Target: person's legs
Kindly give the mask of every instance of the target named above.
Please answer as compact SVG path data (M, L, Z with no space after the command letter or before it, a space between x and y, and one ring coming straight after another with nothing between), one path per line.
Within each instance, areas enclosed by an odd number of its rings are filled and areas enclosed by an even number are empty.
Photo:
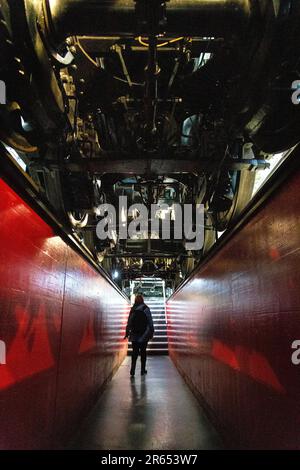
M137 359L139 354L139 348L140 346L138 342L134 341L132 343L132 354L131 367L130 374L133 375L134 375L136 366Z
M141 359L141 373L145 373L146 369L147 350L147 342L142 342L144 343L140 343Z

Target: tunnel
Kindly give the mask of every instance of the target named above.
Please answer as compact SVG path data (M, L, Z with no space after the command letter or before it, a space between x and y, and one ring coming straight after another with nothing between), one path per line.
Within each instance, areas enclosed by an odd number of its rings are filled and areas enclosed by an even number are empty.
M0 2L0 125L0 455L5 451L48 451L66 451L80 460L84 451L96 451L99 464L199 464L200 460L225 451L300 450L299 428L300 354L300 260L299 49L290 47L299 41L299 4L295 1L137 0L133 1L23 0L18 3L8 0Z

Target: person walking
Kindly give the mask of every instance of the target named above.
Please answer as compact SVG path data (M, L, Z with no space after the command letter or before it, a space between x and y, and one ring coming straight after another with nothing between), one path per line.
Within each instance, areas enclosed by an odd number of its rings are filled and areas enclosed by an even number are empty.
M153 338L154 333L154 329L152 317L150 309L144 302L143 296L139 294L140 295L136 295L134 304L131 309L129 316L124 339L128 338L132 343L132 358L130 374L134 378L137 359L139 354L141 355L141 375L147 374L146 366L147 354L147 345L149 340Z

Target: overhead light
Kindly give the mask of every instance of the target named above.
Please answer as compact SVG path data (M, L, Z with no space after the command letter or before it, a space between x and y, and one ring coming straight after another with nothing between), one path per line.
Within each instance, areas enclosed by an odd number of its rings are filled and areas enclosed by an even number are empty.
M33 131L33 127L30 122L25 121L25 120L21 115L21 125L23 129L25 132L29 132Z
M119 273L116 269L113 273L113 279L117 279L119 277Z

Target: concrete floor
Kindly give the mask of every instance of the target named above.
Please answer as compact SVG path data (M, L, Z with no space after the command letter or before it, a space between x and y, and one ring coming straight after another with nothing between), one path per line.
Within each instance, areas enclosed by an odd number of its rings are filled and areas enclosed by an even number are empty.
M168 356L153 356L148 358L147 367L148 375L140 377L140 359L138 359L136 378L131 379L129 375L130 365L130 358L126 358L124 362L112 380L108 385L81 432L79 438L72 447L79 449L119 450L176 450L191 449L196 450L221 448L221 444L217 434L208 421L197 401L177 371Z

